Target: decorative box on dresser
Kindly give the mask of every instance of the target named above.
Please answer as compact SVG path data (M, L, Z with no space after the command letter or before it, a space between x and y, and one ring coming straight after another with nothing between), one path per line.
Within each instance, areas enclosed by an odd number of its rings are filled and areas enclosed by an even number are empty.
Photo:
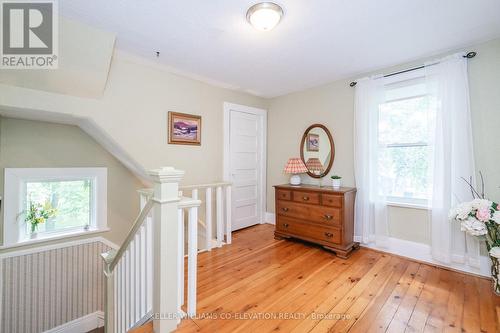
M346 259L354 249L358 248L359 243L353 241L354 231L354 205L356 192L355 188L342 187L338 189L308 185L293 186L289 185L275 185L276 219L275 238L279 239L286 238L296 238L322 245L323 247L336 253L338 257Z

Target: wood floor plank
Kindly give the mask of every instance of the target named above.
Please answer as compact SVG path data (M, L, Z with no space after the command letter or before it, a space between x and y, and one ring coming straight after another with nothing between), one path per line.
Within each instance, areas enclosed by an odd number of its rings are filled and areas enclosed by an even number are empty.
M290 329L291 325L287 327L280 327L280 323L286 323L290 324L294 321L298 324L306 314L308 309L312 309L315 303L314 299L321 298L335 290L335 282L340 280L340 275L344 274L348 271L354 270L358 267L362 267L368 262L369 258L362 255L358 252L353 255L349 261L335 258L326 266L319 271L307 276L304 283L280 298L270 298L272 302L268 306L261 309L263 311L286 314L298 314L288 319L278 318L267 320L249 321L235 328L234 332L244 332L249 331L268 332L286 329Z
M393 274L393 280L388 284L384 290L374 301L357 321L350 332L359 332L361 333L369 331L374 332L385 332L402 302L416 275L421 265L415 262L407 263L406 270L402 275Z
M404 332L422 291L424 287L427 277L431 270L431 267L426 265L420 265L417 273L415 277L411 283L407 292L393 317L386 331L392 333L397 333Z
M256 331L261 332L290 332L304 320L317 320L311 316L314 311L318 311L318 307L322 300L329 298L334 304L340 300L349 290L353 288L355 284L359 282L359 277L364 275L382 255L374 252L368 253L363 253L366 251L362 250L358 253L363 256L359 261L355 262L350 268L342 272L338 276L334 276L331 280L327 281L327 286L318 290L309 297L301 298L297 299L293 302L284 304L284 309L277 309L281 313L295 313L300 315L299 319L293 319L268 321L263 325L259 326ZM357 257L357 253L351 257L354 261Z
M330 311L328 315L343 315L341 316L333 316L329 318L321 320L314 328L311 332L317 333L324 332L347 332L374 297L378 296L384 289L386 285L394 274L402 273L407 265L402 259L395 257L391 257L389 262L379 271L373 275L373 279L364 286L360 284ZM369 275L364 276L368 277Z
M494 303L490 297L484 297L484 295L487 295L492 292L491 282L483 279L475 278L475 280L478 290L479 296L480 324L480 328L481 332L486 332L491 333L500 331L500 327L497 327L496 323L497 321L495 307Z
M364 276L358 276L352 278L356 283L349 288L347 293L340 293L337 295L328 298L324 301L308 316L307 320L304 321L291 332L297 333L302 332L309 332L316 328L319 324L318 330L321 330L330 324L323 318L327 317L329 321L331 317L335 318L338 315L344 314L349 307L363 291L391 261L392 257L383 255L379 259Z
M330 259L328 254L318 249L311 251L308 257L303 257L301 261L297 261L292 265L286 265L283 270L280 270L278 274L269 276L264 280L258 282L254 282L247 292L253 297L243 300L238 297L221 299L216 309L212 309L211 312L224 313L251 313L250 310L257 309L261 309L261 304L269 300L269 294L279 297L288 292L289 288L293 289L295 285L302 283L305 275L316 267L325 265ZM213 332L213 328L219 325L216 321L208 322L205 321L196 323L204 331Z
M414 308L404 332L421 332L424 330L427 319L432 309L432 304L439 282L441 272L438 268L432 267L428 280L427 280Z
M451 284L452 284L450 294L448 301L447 309L444 328L444 332L455 333L461 331L461 326L463 310L464 296L464 286L463 275L455 272L450 272Z
M475 285L474 277L470 276L464 276L464 287L465 291L463 312L462 321L462 332L480 332L480 320L479 295L476 284Z
M452 272L446 274L442 271L440 275L440 280L434 294L434 298L431 306L431 310L427 319L424 329L424 331L429 332L441 332L444 328L446 317L447 317L448 301L450 294L450 290L453 286L451 282Z
M292 241L278 241L273 238L273 225L261 225L233 233L233 244L199 254L198 269L198 317L183 320L179 326L177 332L243 333L290 332L300 333L305 332L398 332L499 332L500 300L491 290L490 280L447 270L364 248L359 249L347 260L336 258L334 254L314 245Z

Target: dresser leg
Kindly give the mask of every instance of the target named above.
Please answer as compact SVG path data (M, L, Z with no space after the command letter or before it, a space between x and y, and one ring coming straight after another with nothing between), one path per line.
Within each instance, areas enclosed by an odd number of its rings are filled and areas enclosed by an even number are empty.
M341 258L342 259L348 259L352 253L355 249L359 248L359 243L355 243L352 247L346 250L339 249L326 246L323 246L323 249L324 248L335 253L337 257Z
M275 233L274 235L274 239L278 240L282 240L292 238L288 236L279 235Z

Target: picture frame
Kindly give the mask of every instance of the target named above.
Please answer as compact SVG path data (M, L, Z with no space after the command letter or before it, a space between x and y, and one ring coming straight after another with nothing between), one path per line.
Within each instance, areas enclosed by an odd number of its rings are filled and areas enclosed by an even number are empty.
M202 117L198 115L188 114L170 111L168 114L168 144L191 145L196 145L200 146L201 144Z
M307 151L314 152L318 152L319 150L319 134L309 133L307 137L307 145L306 147Z

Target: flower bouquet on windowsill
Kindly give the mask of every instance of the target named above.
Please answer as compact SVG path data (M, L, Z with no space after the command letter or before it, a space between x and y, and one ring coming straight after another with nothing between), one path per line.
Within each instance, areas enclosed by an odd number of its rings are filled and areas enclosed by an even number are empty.
M480 174L482 183L481 193L475 189L472 183L472 179L469 181L465 180L471 189L473 200L469 202L465 202L454 208L450 212L450 219L460 222L461 230L473 236L479 237L485 240L486 246L492 263L491 272L493 283L493 289L496 295L500 295L500 207L498 203L486 199L484 192L484 183L482 174Z
M19 215L26 214L24 221L30 225L30 231L31 231L30 235L31 239L36 237L36 233L38 229L39 224L43 224L49 219L55 216L57 212L57 209L53 208L50 202L46 201L43 205L39 203L37 203L30 201L28 209L20 213Z

